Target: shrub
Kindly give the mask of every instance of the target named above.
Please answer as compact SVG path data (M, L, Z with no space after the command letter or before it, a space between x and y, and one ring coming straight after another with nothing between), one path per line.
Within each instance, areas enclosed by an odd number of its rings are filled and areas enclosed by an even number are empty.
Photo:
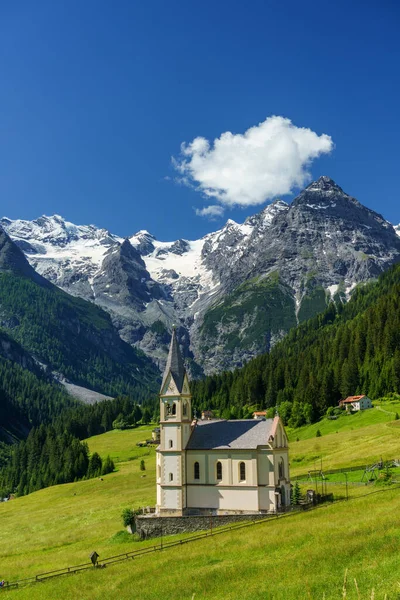
M140 469L141 471L145 471L145 461L142 459L140 463Z
M316 437L321 437L322 435L319 429L318 429L316 433Z
M123 510L122 515L121 514L124 527L130 526L133 522L134 516L134 512L131 508L127 508Z
M297 505L300 503L301 497L301 493L299 484L296 480L295 486L294 486L291 491L291 495L292 505Z

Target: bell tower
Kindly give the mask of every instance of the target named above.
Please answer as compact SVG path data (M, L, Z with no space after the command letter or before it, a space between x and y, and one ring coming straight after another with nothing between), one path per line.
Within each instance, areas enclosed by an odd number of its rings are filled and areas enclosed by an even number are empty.
M174 326L171 340L168 357L160 392L160 444L157 450L157 512L164 514L182 515L186 507L186 472L185 449L191 433L191 397L188 379L176 337L176 331Z

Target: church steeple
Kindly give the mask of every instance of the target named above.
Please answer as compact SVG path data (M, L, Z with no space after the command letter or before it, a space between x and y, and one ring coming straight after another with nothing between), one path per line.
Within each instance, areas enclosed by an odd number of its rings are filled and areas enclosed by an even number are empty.
M182 393L186 373L183 361L177 340L175 327L174 326L166 365L161 386L161 393L163 393L164 387L170 373L171 374L179 394Z
M158 510L165 514L181 514L186 506L185 486L186 482L185 450L191 434L191 399L189 383L178 344L175 327L172 332L170 347L160 393L160 444L157 450L157 502Z

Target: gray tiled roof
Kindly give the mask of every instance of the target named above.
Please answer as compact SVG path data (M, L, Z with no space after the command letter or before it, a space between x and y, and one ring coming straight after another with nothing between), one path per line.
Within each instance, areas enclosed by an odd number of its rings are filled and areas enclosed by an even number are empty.
M182 357L180 352L178 343L177 341L175 327L172 333L172 335L169 352L165 369L162 382L161 391L163 387L170 371L178 389L181 394L183 385L185 373L185 369Z
M230 421L222 420L200 421L196 424L188 443L186 449L191 450L222 449L255 449L260 445L266 445L270 436L274 420L272 419L260 420L252 419L250 420L234 420Z

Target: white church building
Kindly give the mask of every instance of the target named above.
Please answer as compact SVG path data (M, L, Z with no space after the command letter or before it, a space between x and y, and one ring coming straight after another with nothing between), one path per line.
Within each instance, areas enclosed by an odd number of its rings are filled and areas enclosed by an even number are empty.
M278 416L273 419L224 420L216 419L202 421L192 420L191 396L188 379L174 330L172 336L167 363L160 392L160 444L157 449L157 500L156 513L162 516L179 516L193 514L233 514L274 512L282 506L290 505L290 482L287 438L282 422Z

